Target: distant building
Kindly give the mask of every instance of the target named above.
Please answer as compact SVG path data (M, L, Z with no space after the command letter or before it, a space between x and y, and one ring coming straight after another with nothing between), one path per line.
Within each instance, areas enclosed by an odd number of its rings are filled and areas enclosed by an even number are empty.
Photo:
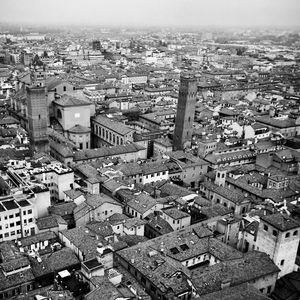
M191 144L193 125L195 110L196 99L197 87L197 82L196 78L189 76L181 76L180 83L179 97L178 101L176 118L175 123L175 129L173 139L173 150L182 150L187 146Z
M101 49L101 42L98 40L93 40L92 43L92 49L95 51L100 51Z

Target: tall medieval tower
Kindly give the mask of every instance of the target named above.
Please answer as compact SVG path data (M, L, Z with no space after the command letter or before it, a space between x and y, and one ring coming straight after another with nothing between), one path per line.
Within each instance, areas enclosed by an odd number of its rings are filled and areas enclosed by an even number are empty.
M48 112L47 105L46 92L45 87L36 86L26 88L27 97L28 119L28 129L31 145L32 151L43 152L48 152L49 148L49 144L47 130Z
M173 140L173 151L185 149L184 148L191 145L193 126L194 117L195 113L196 97L197 89L197 80L194 76L188 75L182 75L180 79L180 85L178 102L177 106L177 110Z

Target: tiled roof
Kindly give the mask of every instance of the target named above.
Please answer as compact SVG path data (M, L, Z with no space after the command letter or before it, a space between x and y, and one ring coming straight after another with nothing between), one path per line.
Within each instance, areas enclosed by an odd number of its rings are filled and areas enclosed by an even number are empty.
M49 144L50 142L50 148L54 149L60 155L64 157L73 157L74 154L73 153L72 149L68 146L64 144L60 143L58 143L50 139Z
M180 210L176 207L172 207L170 208L165 209L164 208L163 213L167 215L173 219L176 220L186 218L191 216L187 213Z
M279 273L280 269L276 266L268 255L264 253L255 251L244 253L242 258L233 259L228 261L211 266L204 272L197 270L192 271L192 281L200 296L221 290L221 284L224 282L230 282L230 285L233 286L249 282L255 279L261 278L268 275Z
M138 195L133 199L131 200L127 203L127 206L133 209L142 215L143 214L155 206L157 203L156 199L155 199L148 195L143 193L142 193Z
M123 296L114 285L110 282L108 278L104 276L96 276L98 277L93 277L95 283L95 279L97 279L97 287L86 295L85 294L85 299L88 300L110 300L123 299Z
M66 221L60 216L56 215L52 215L44 217L43 217L36 220L36 224L39 230L49 229L53 228L58 227L58 224L63 224L67 225Z
M74 200L81 196L82 195L84 194L80 191L78 190L74 190L72 189L70 190L64 191L64 192L67 196L73 200Z
M160 233L162 235L169 233L173 231L173 229L169 223L160 216L158 214L158 216L153 213L150 213L146 218L149 226L150 226Z
M167 183L165 184L158 189L161 191L162 195L166 195L168 196L172 195L172 196L176 195L180 197L182 197L194 194L193 192L186 189L177 185L169 183Z
M86 101L70 95L64 94L61 98L54 101L55 104L65 107L80 106L89 106L90 104L90 103Z
M104 147L96 149L90 149L83 151L79 151L75 152L74 156L74 160L76 161L89 160L89 159L102 158L114 156L123 154L128 153L137 152L143 150L145 150L145 148L137 144L133 143L126 145L113 146L109 147Z
M117 213L115 213L109 217L108 220L108 221L112 226L117 225L122 223L128 219L129 219L129 217L123 214Z
M300 227L300 223L291 217L285 214L277 213L276 214L266 215L267 216L262 216L261 219L262 220L267 223L271 225L277 229L281 231L285 231L293 229L298 228Z
M49 209L48 208L50 214L60 215L61 216L73 214L73 212L75 208L77 205L73 202L62 202L64 203L60 203L50 206Z
M114 120L101 115L99 115L95 117L94 122L111 130L121 135L125 135L129 133L134 131L133 129L128 127L122 123L121 122L117 122Z
M17 269L25 267L29 265L29 261L27 257L24 256L16 259L5 262L4 261L1 265L1 269L6 272L10 272Z
M91 132L91 129L87 127L86 127L78 124L74 126L68 130L69 132L74 133L87 133Z
M35 278L31 269L27 269L23 271L21 272L23 276L20 276L20 272L18 272L9 276L5 276L2 270L0 272L0 291L16 287L16 288L22 285L33 281Z
M217 216L221 216L228 215L232 213L232 210L220 204L214 204L216 205L202 207L201 209L201 213L202 213L208 218L212 218Z
M278 128L285 128L294 127L295 125L295 120L289 118L285 119L282 119L272 118L268 116L259 116L254 119L259 123L261 123Z
M236 286L230 287L204 295L200 296L199 298L195 298L195 300L199 299L200 300L237 300L270 300L270 298L266 296L252 286L251 284L245 283L246 284L241 284Z
M86 224L86 227L97 235L102 237L103 238L114 235L114 232L111 225L108 221L93 221Z
M211 191L225 198L231 202L235 204L239 204L245 201L248 201L244 194L235 190L231 189L221 186L219 186L212 182L206 181L200 184L203 186L210 191Z
M21 239L20 238L21 245L24 247L32 245L36 243L42 242L45 241L53 240L57 239L57 235L53 232L52 231L48 231L46 232L41 233L31 236L25 237Z
M74 268L74 266L79 265L80 261L72 250L68 248L63 248L63 249L52 253L43 255L40 257L42 261L41 263L36 260L35 258L30 258L31 262L32 270L35 276L38 277L55 272L56 272L69 268Z
M113 193L114 192L118 189L123 188L130 188L130 185L125 182L126 181L114 179L111 179L106 181L101 185L108 190Z
M200 225L196 224L180 230L172 232L129 248L119 251L118 254L145 276L151 279L154 285L167 295L168 288L172 288L175 293L181 292L187 288L186 282L184 280L184 276L171 276L177 272L182 272L189 276L190 272L182 265L182 261L207 253L211 254L220 259L239 259L243 255L238 251L216 239L211 237L212 233L207 229ZM175 247L177 250L173 251Z
M94 233L84 227L76 227L76 228L68 230L62 231L61 234L65 236L70 242L72 244L82 252L83 252L84 256L85 256L85 260L95 258L98 254L97 250L97 246L100 242L105 245L108 243L103 239L97 239Z
M63 82L61 79L51 77L47 79L46 80L46 86L48 91L50 91Z
M98 207L104 204L104 203L108 203L116 205L121 206L121 204L112 198L104 194L87 194L86 197L86 203L91 206L94 207Z
M137 218L132 218L126 219L124 223L124 227L125 227L129 229L132 227L136 227L144 225L148 222L144 220L136 217Z

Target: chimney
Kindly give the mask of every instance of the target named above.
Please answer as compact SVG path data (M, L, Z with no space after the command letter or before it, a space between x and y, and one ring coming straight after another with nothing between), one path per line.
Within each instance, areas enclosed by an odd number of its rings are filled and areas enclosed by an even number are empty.
M221 289L224 289L230 287L231 283L230 279L224 279L223 281L222 279L221 285Z

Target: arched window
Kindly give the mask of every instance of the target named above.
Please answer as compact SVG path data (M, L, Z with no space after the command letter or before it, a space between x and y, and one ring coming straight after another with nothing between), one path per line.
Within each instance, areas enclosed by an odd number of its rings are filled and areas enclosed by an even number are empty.
M285 236L285 238L291 237L290 236L290 232L287 232Z
M66 91L66 86L64 86L63 89L63 91Z
M298 234L298 230L295 230L293 234L293 236L297 236Z

